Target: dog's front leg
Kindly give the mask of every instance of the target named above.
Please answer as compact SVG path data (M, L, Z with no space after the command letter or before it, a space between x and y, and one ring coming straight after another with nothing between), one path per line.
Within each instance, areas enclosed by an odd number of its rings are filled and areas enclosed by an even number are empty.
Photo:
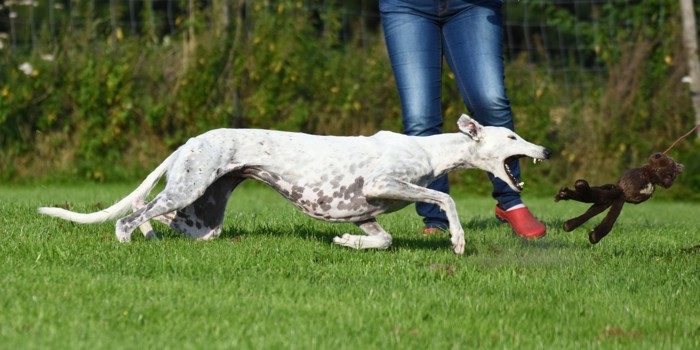
M387 177L370 182L365 185L364 192L368 200L375 199L384 199L397 200L409 202L423 202L437 205L446 213L450 227L451 241L453 250L456 254L463 255L465 247L465 241L464 232L458 217L455 204L452 198L448 195L444 193L426 188L401 180L387 179Z
M352 235L347 233L333 238L333 243L357 249L386 249L390 247L392 242L392 237L377 223L375 219L369 219L371 220L356 223L356 225L366 233L366 236L356 235Z

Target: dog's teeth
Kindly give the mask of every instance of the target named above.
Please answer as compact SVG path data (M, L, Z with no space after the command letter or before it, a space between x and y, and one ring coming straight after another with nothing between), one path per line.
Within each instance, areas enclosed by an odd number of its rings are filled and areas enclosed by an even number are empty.
M537 159L535 158L533 158L533 164L537 164Z
M525 186L524 185L524 182L520 182L517 184L521 187Z

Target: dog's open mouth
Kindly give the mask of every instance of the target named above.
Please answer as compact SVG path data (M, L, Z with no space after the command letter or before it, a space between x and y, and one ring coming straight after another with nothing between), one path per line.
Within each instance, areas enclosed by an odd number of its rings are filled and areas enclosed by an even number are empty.
M524 186L524 182L520 181L513 175L509 166L507 165L522 158L527 157L526 155L515 155L507 158L504 162L504 167L505 171L509 178L512 184L514 184L518 191L522 191ZM543 161L543 159L533 158L533 163L536 164Z

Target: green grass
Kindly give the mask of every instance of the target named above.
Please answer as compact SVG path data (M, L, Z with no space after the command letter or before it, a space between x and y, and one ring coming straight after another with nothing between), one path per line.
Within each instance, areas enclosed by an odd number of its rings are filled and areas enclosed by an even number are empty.
M555 203L549 198L525 198L532 209L550 227L547 237L534 241L523 241L493 219L493 200L454 193L467 236L466 256L453 255L447 236L419 236L420 221L411 208L378 219L396 238L389 251L357 251L330 244L333 235L358 231L353 225L324 223L304 216L273 191L250 183L233 193L221 238L207 243L184 239L154 223L163 240L150 242L137 237L130 245L115 242L112 223L80 225L35 214L36 206L70 204L75 211L93 211L126 195L135 185L100 185L0 187L0 349L156 348L199 349L232 348L349 349L576 348L690 349L700 347L700 204L653 200L637 206L627 206L612 233L596 246L588 244L586 228L567 234L560 229L563 220L581 213L587 206L577 203Z

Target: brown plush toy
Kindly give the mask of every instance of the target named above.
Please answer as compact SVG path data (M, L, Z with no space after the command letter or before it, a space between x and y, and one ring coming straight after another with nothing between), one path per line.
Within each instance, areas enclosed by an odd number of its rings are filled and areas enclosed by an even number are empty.
M641 167L629 170L622 175L616 184L610 184L594 187L590 187L587 181L580 179L576 181L573 190L563 186L555 197L555 201L564 200L573 200L593 204L584 214L566 221L563 226L564 231L569 232L575 229L593 217L610 208L604 219L589 234L589 241L593 244L597 243L610 232L625 203L637 204L645 201L651 197L655 190L656 184L668 189L672 185L678 174L682 173L684 169L683 164L677 163L664 153L655 153L649 159L648 164Z

